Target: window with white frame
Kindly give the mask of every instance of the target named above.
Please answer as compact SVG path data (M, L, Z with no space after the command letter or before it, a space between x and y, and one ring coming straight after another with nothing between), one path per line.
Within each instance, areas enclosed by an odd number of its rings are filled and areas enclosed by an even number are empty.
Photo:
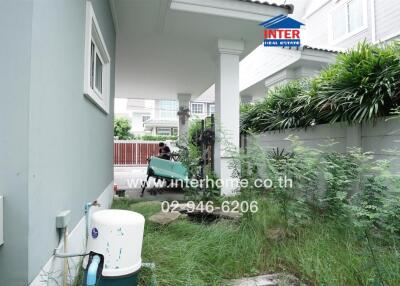
M178 103L177 101L167 100L161 100L159 103L160 114L160 118L165 119L172 119L176 118L178 110Z
M149 115L142 115L142 122L144 127L144 123L149 120L150 120L151 116Z
M335 41L349 37L354 34L363 30L367 27L366 2L365 0L348 0L339 2L338 6L333 10L332 15L332 39Z
M208 115L216 114L215 113L215 104L210 104L209 107L209 114Z
M191 113L194 114L202 114L204 111L204 104L202 103L191 103Z
M157 127L156 130L156 135L164 135L168 136L171 135L171 128L167 127Z
M110 57L92 6L91 2L86 2L86 20L85 43L85 54L84 95L102 110L107 113L109 112L110 88Z

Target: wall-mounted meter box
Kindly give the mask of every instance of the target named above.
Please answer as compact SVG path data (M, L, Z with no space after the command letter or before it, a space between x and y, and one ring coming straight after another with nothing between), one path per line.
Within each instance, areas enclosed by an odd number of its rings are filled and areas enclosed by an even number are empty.
M0 196L0 247L3 243L4 245L3 229L3 198L4 197Z

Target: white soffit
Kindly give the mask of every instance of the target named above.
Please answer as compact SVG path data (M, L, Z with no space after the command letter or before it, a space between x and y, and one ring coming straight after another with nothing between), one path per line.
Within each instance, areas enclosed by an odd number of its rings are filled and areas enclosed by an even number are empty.
M277 16L277 9L281 9L283 14L287 14L287 10L282 7L273 7L266 5L258 5L254 3L228 0L171 0L170 8L174 10L213 15L255 21L265 21L265 18Z

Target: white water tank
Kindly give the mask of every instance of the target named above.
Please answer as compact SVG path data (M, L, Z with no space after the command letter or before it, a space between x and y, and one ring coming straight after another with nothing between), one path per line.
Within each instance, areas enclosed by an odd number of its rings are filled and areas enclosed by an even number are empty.
M143 238L145 218L140 214L135 212L124 210L103 210L93 213L91 219L90 230L88 242L88 250L100 254L104 256L104 266L102 272L102 276L121 276L130 274L137 271L141 268L141 253Z

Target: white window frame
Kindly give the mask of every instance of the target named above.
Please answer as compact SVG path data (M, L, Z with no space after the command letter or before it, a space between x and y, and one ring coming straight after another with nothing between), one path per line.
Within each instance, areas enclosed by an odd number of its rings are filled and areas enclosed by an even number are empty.
M167 136L171 136L172 132L172 131L171 127L156 127L156 135ZM161 134L157 133L159 132L159 130L167 131L168 129L168 134Z
M340 37L335 39L334 36L334 31L333 27L334 23L334 15L336 11L340 8L343 8L344 5L348 5L349 1L350 2L354 0L343 0L341 1L337 0L336 3L337 3L330 13L330 24L329 28L330 40L331 44L336 44L341 42L367 29L368 27L368 13L367 0L361 0L362 4L363 22L362 26L351 32L349 32L349 24L350 23L346 22L346 33L344 34ZM347 14L346 21L348 21L348 16Z
M109 54L96 17L91 2L87 1L86 4L86 15L85 38L85 54L84 77L84 95L92 102L104 112L107 114L109 113L110 91L110 87L111 73L110 69L111 63L111 59ZM96 54L102 63L102 91L100 92L96 87ZM93 56L94 64L93 89L91 86L91 45L93 41L95 47Z
M212 116L210 115L215 114L215 104L211 104L210 103L208 112L209 114L207 115ZM213 111L211 110L213 107L214 110Z
M191 105L191 110L190 110L192 114L196 115L197 113L197 115L200 114L204 114L204 103L194 102L192 102ZM202 106L202 112L194 112L194 108L192 107L195 105Z
M142 122L144 123L146 121L151 119L151 115L149 114L145 114L147 115L142 115ZM145 117L148 117L148 119L144 120Z

